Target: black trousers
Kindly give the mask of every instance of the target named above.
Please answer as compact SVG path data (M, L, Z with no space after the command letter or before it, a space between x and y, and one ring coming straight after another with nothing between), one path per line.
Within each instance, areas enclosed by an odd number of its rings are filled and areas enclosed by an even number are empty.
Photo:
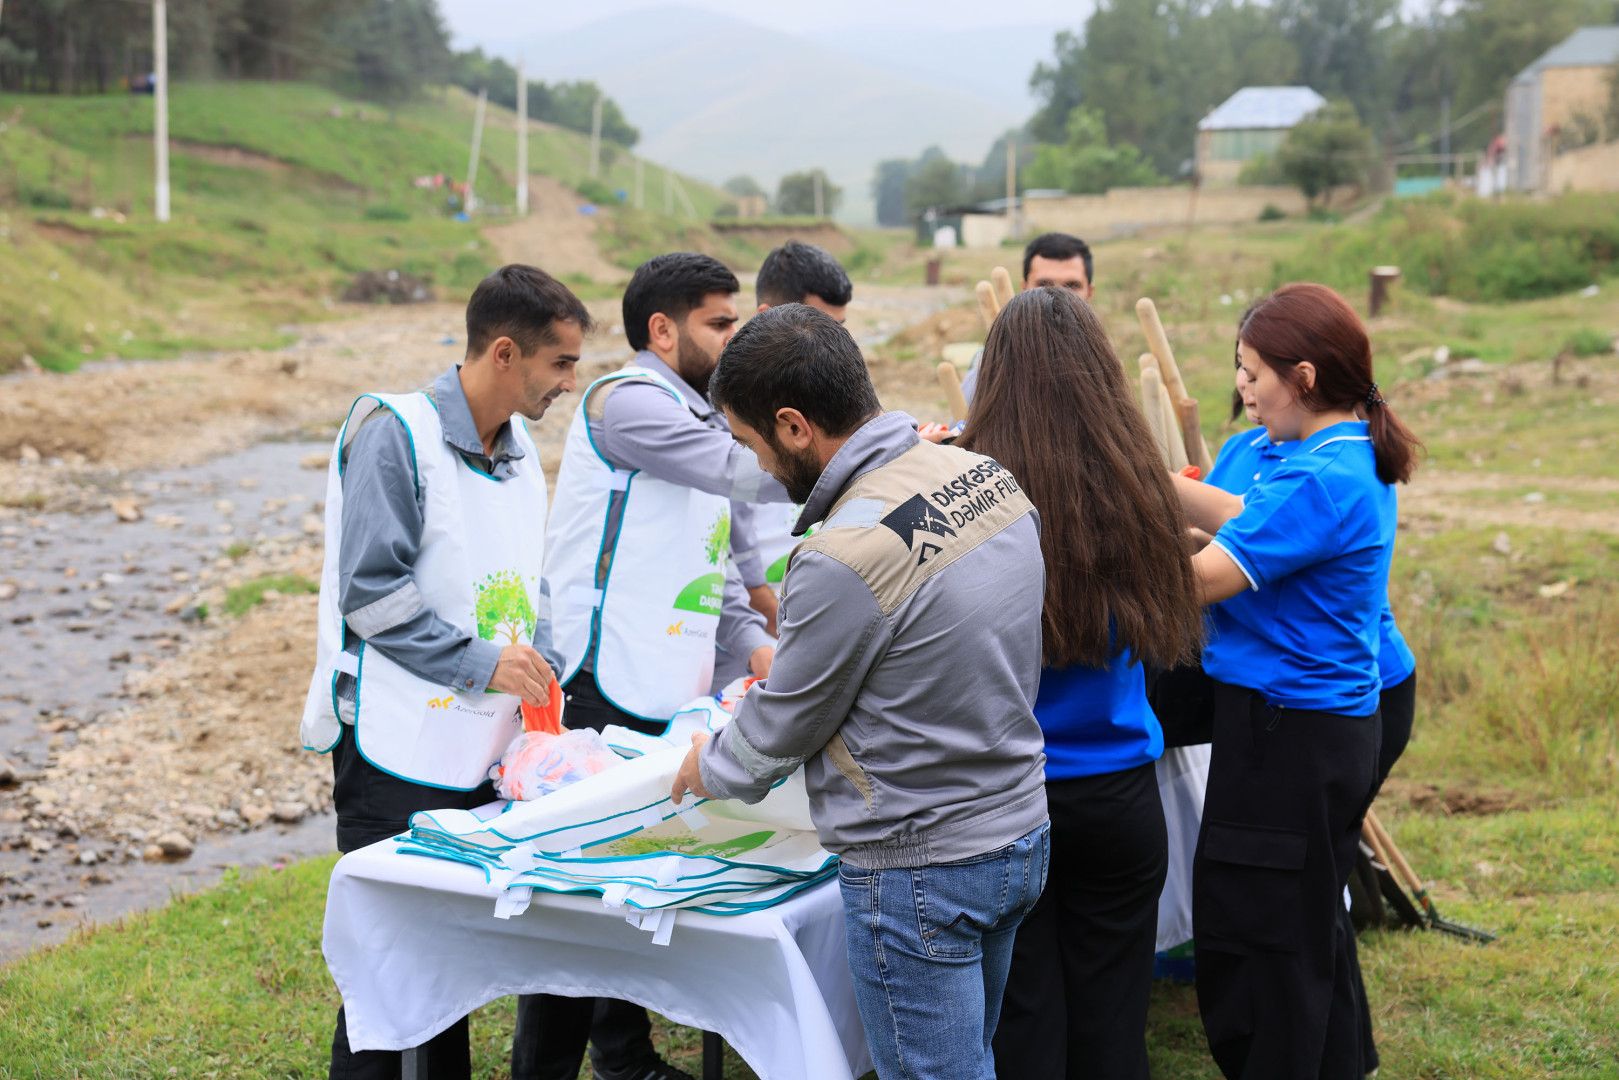
M332 752L338 849L346 853L406 831L410 815L418 811L438 809L472 809L496 798L491 783L467 793L414 784L391 775L366 762L356 747L353 728L345 724L339 743ZM332 1080L400 1080L402 1055L396 1051L352 1051L347 1040L345 1013L340 1007L334 1033L329 1074ZM463 1018L424 1045L430 1076L437 1080L470 1080L470 1052L467 1020Z
M1154 764L1113 773L1046 783L1051 826L1050 866L1045 891L1018 929L998 1027L993 1042L996 1075L1013 1080L1146 1080L1149 1076L1145 1036L1159 901L1168 868L1167 835Z
M650 1039L651 1024L644 1007L609 998L573 998L542 994L519 996L512 1055L512 1080L575 1080L589 1040L594 1065L617 1070L656 1055ZM604 698L590 672L581 672L565 686L567 727L576 729L588 727L599 731L611 723L652 734L659 734L667 725L645 722L619 709Z
M1380 716L1355 717L1269 705L1254 691L1217 682L1213 748L1202 824L1194 860L1193 903L1197 995L1211 1054L1224 1076L1233 1080L1363 1080L1367 1070L1364 991L1343 892L1355 863L1362 820L1377 785Z
M1378 783L1379 787L1387 778L1394 765L1402 755L1412 734L1416 694L1416 676L1414 672L1400 683L1383 689L1380 696L1381 738L1378 761Z

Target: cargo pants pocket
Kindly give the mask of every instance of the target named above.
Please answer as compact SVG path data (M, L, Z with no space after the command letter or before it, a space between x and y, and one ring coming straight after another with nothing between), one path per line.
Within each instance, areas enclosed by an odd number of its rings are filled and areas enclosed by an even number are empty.
M1244 949L1272 952L1295 952L1304 936L1303 874L1308 848L1308 835L1304 831L1209 820L1205 827L1194 895L1194 931L1199 944L1237 946Z

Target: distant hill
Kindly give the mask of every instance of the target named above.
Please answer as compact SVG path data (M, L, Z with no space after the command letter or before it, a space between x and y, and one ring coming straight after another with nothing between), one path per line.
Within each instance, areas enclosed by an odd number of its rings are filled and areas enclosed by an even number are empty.
M809 33L809 37L817 43L888 72L968 95L1023 116L1031 115L1040 103L1029 91L1029 78L1038 62L1052 59L1054 37L1059 30L1078 26L1078 19L1045 23L960 29L936 29L918 25L890 23Z
M707 11L669 6L610 17L554 35L522 38L502 44L505 51L523 53L538 78L595 78L644 133L639 152L715 183L746 172L771 189L783 173L820 165L846 192L840 217L857 222L873 219L869 184L877 160L912 156L937 143L953 157L977 161L995 139L1024 118L1017 110L876 66L808 38L774 31Z

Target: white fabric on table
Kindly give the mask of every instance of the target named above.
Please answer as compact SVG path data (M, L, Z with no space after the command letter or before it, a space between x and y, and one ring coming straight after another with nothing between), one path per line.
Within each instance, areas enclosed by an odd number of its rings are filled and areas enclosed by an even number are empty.
M676 1022L720 1033L763 1080L852 1080L872 1068L848 973L841 897L836 882L822 883L766 910L724 917L681 910L667 946L655 945L651 934L626 922L624 911L605 908L600 898L535 892L528 910L507 920L492 917L491 887L475 867L399 854L389 839L341 858L330 883L324 930L324 954L344 1002L351 1048L397 1050L420 1045L468 1012L502 996L524 993L614 997L639 1003Z
M1211 750L1210 743L1168 749L1155 764L1168 835L1168 868L1165 885L1159 901L1156 950L1161 952L1192 940L1192 864L1202 816Z

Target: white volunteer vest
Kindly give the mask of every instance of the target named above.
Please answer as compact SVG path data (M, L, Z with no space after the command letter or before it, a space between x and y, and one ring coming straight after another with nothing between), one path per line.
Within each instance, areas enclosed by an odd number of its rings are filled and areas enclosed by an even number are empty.
M424 680L363 643L358 658L343 652L343 621L338 604L338 572L343 494L340 461L350 426L369 413L372 403L388 408L404 423L413 447L416 489L424 495L424 528L413 576L424 605L452 624L499 645L530 643L539 617L547 493L539 455L519 416L513 416L510 430L525 454L513 478L500 481L474 470L445 441L437 410L425 392L405 395L366 394L356 401L334 447L328 474L324 560L320 594L316 665L300 729L305 748L327 753L341 737L335 690L338 672L356 676L355 737L362 756L379 769L415 783L457 790L474 790L520 729L519 698L493 692L477 693Z
M803 537L792 536L791 530L802 513L803 506L789 503L754 503L757 547L765 568L766 581L779 599L789 556ZM812 528L806 536L814 533Z
M590 436L587 412L595 394L624 379L654 383L685 405L678 389L657 374L631 364L593 383L583 394L568 433L546 540L545 575L551 586L554 609L553 641L570 665L563 682L571 679L587 661L604 696L617 707L645 721L667 721L691 699L707 692L713 673L713 656L722 602L730 523L728 499L671 483L640 471L614 466L597 450ZM613 493L624 492L624 508L615 544L607 548L607 513Z

